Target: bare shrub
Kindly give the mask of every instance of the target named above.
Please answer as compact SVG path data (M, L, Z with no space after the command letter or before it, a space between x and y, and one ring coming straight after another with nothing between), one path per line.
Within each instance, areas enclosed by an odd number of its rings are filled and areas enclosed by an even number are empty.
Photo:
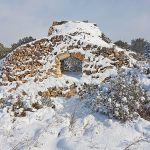
M125 148L124 150L130 150L131 147L136 146L136 145L144 142L149 143L150 143L150 139L146 138L143 138L142 137L138 138L137 140L135 140L132 142L126 147Z
M26 115L26 111L22 111L20 115L20 117L25 117Z
M50 108L55 108L55 105L53 101L52 101L50 97L42 97L41 102L43 106L52 107Z
M70 119L69 129L72 130L74 124L76 120L75 119L75 111L71 114Z
M9 106L10 109L11 107L11 111L15 112L14 113L14 116L17 117L25 117L26 115L26 111L32 111L32 109L30 108L26 108L25 109L24 104L21 97L18 97L17 101Z
M40 109L44 106L41 105L37 102L33 103L32 102L32 107L36 109Z
M4 107L4 101L2 97L0 100L0 109Z

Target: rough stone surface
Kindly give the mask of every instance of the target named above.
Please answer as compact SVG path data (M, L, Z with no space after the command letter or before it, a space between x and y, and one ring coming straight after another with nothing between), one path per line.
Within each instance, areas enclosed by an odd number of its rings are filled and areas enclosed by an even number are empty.
M13 85L9 91L10 95L17 90L15 84L18 83L23 84L27 84L30 80L40 85L47 79L50 77L60 78L63 75L62 70L62 63L64 59L71 57L78 59L82 62L82 75L96 79L100 81L102 74L107 74L107 76L103 78L109 79L109 72L116 70L123 66L130 67L130 58L124 50L116 48L112 43L110 44L106 43L102 40L100 32L96 26L88 23L70 22L64 21L59 22L53 22L53 24L50 28L48 32L48 37L38 40L32 42L25 45L19 47L6 57L2 71L2 78L1 85L6 86L12 84ZM43 92L40 92L37 94L46 97L64 96L69 97L75 95L76 91L76 88L68 88L68 91L64 93L65 89L60 89L58 87L52 90L48 89ZM20 92L24 95L29 94L28 92ZM66 28L71 24L71 28Z

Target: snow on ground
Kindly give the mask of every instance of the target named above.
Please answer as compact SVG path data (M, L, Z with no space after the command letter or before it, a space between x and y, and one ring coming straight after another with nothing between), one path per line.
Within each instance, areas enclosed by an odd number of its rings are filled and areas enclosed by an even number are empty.
M99 113L94 113L87 105L86 100L80 100L77 96L69 99L59 97L51 99L54 101L56 108L54 109L47 107L37 110L34 112L27 112L27 117L15 117L8 112L7 107L3 109L0 109L0 150L61 150L123 150L129 145L140 138L150 137L150 122L143 120L145 119L139 118L131 122L122 123L113 119L109 119L108 117L103 115ZM80 74L75 75L73 74L67 74L62 77L58 79L50 78L46 80L39 86L29 82L25 86L20 86L20 90L24 89L27 92L32 89L37 90L41 90L48 85L51 85L48 83L54 83L59 86L63 85L69 79L70 83L75 82L81 84L82 81L93 82L83 76L81 78ZM141 142L134 145L129 149L144 150L149 150L150 143L145 142ZM141 75L141 80L145 85L149 85L149 79Z
M144 136L150 136L150 122L144 120L140 118L132 122L128 122L123 124L115 120L109 119L105 116L101 114L92 112L87 106L85 101L81 100L77 97L67 99L61 98L55 98L54 100L56 107L55 109L49 108L43 108L38 110L34 112L28 112L26 117L19 118L14 118L8 113L6 108L0 111L0 139L1 143L0 146L0 150L29 150L27 149L36 150L122 150L131 143L137 139ZM150 143L141 142L143 143L138 144L130 148L142 150L149 150Z
M51 76L46 79L45 79L41 82L34 82L34 78L27 78L28 82L20 85L15 92L14 91L12 95L14 98L16 97L23 91L27 93L29 94L25 96L24 95L23 99L26 103L28 98L29 100L30 98L30 102L36 102L38 98L40 99L42 98L38 96L38 91L42 91L42 92L47 90L48 88L53 87L64 87L69 86L75 83L78 85L85 83L90 84L98 84L111 74L113 76L115 76L117 73L118 72L114 69L108 69L103 73L99 73L100 79L94 79L90 76L86 76L82 74L82 75L74 72L69 74L65 74L61 77L60 78L56 78L52 76ZM10 93L8 91L13 88L16 87L16 83L13 82L8 85L10 86L4 86L0 87L0 95L2 90L6 92L3 92L4 97L6 97L7 98ZM66 86L66 82L68 81L68 83Z
M87 106L86 100L80 100L77 96L69 99L61 98L62 97L53 98L56 108L54 109L47 107L37 110L34 112L27 112L27 117L15 117L8 112L7 107L3 109L0 109L0 150L61 150L123 150L129 145L140 138L150 137L150 122L143 120L145 119L139 118L131 122L122 123L113 119L109 119L108 117L103 115L99 113L95 113L89 108ZM58 79L50 78L48 80L44 80L41 85L36 85L35 83L29 82L25 86L20 86L19 90L23 89L27 91L32 89L37 90L41 90L53 83L57 86L63 86L68 79L71 85L74 82L81 84L82 81L87 82L94 82L93 80L91 81L83 76L71 74L67 74L62 77ZM143 150L149 150L150 144L146 142L142 142L132 146L130 149ZM149 85L149 80L142 73L141 80L145 85Z
M44 108L31 112L27 112L27 116L23 117L14 117L14 114L9 113L8 106L0 110L0 150L74 150L125 150L123 149L140 138L145 138L150 137L150 122L143 120L145 119L139 118L131 122L122 123L113 119L110 119L102 114L93 112L87 105L87 100L80 100L78 96L67 99L61 97L51 98L54 102L56 108L54 109L45 106ZM87 83L99 83L107 77L111 75L116 75L117 71L114 67L113 69L108 69L103 73L99 73L99 79L95 79L82 75L66 74L59 78L55 78L51 76L39 83L35 83L32 78L27 78L28 82L18 87L17 92L12 94L14 96L23 91L32 96L30 97L24 96L24 101L27 103L31 101L37 100L36 94L40 91L48 90L47 88L56 86L61 87L65 86L67 81L70 81L68 86L74 83L78 84ZM55 35L70 35L77 32L82 34L75 34L70 41L74 43L74 39L81 40L85 45L90 43L109 48L114 46L112 43L109 44L103 41L101 37L102 33L95 25L89 23L75 22L69 22L56 27L57 32L50 36L49 39ZM142 150L150 150L150 143L142 142L132 146L131 149ZM90 60L94 63L98 62L97 65L110 66L110 60L99 56L97 60ZM0 87L0 99L3 98L8 90L16 86L13 82L8 86ZM41 62L45 70L49 69L53 64L48 60L56 58L48 56L43 60ZM149 90L150 80L142 72L140 80L143 85ZM69 52L79 52L83 53L88 57L92 59L91 54L87 51L85 52L80 49L74 49ZM63 43L59 46L54 48L53 53L57 52L59 48L62 49L61 53L68 46ZM0 73L3 65L3 60L0 60ZM117 47L116 47L117 51L123 50ZM135 60L131 57L133 63ZM125 53L129 56L129 52Z

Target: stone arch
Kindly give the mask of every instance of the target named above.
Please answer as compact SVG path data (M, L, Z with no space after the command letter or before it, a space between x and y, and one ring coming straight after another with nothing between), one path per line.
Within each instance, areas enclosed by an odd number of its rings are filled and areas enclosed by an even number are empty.
M55 64L56 64L54 73L56 77L61 77L62 75L61 66L61 62L65 59L69 58L70 57L76 58L83 62L85 57L86 56L78 52L77 53L73 53L65 52L66 53L58 54L55 59Z

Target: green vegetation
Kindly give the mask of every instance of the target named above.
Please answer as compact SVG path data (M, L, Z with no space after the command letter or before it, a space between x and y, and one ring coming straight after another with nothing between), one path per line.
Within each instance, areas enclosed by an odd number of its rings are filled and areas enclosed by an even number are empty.
M144 55L144 53L145 47L148 42L144 39L142 38L136 38L138 39L133 39L131 40L131 44L128 43L123 41L119 40L114 43L115 44L120 47L125 49L129 49L137 53Z
M24 44L26 44L35 40L37 40L30 36L29 37L25 37L21 39L16 43L13 43L10 48L5 47L1 42L0 45L0 59L4 58L7 54L14 50L18 47Z
M7 55L11 50L10 48L3 47L5 46L1 43L0 44L0 59L1 59Z

